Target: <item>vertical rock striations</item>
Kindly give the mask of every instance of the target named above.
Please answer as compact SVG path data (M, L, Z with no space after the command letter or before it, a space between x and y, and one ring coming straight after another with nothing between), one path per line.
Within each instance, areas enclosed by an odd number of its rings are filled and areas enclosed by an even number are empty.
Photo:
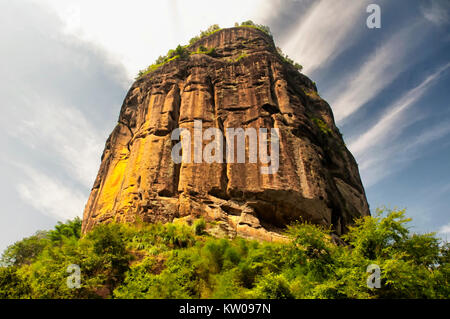
M167 222L182 218L189 219L200 216L216 222L209 232L233 237L237 235L268 240L278 239L278 229L299 218L320 224L332 225L337 234L342 234L355 217L369 215L369 209L356 162L346 147L334 121L332 112L328 104L320 98L313 82L280 57L271 38L255 28L240 27L221 30L195 43L188 50L195 53L200 48L215 49L214 57L204 54L194 54L171 61L136 81L126 97L120 113L119 121L106 143L99 172L84 212L83 233L97 224L111 221L130 222L140 219L149 222ZM171 157L172 147L178 142L171 139L172 131L177 128L193 129L195 120L201 120L204 128L215 127L223 132L228 128L278 128L280 133L279 168L274 175L261 174L259 163L175 163Z

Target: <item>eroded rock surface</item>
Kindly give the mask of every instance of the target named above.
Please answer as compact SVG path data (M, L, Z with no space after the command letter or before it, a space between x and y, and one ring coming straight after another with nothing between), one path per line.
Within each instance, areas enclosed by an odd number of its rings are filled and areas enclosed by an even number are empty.
M344 233L355 217L369 215L369 209L355 160L347 149L335 124L330 106L320 98L313 82L283 60L277 53L273 40L261 31L251 28L240 27L222 30L200 40L188 50L195 52L200 46L216 49L216 55L194 54L185 59L175 59L136 81L132 86L123 104L118 123L106 143L100 169L84 212L83 232L87 232L96 224L114 220L132 222L138 218L147 222L187 220L200 216L214 222L210 232L219 235L232 237L236 235L267 240L281 240L280 229L295 220L302 219L320 224L332 225L338 235ZM179 141L172 141L171 134L176 127L193 129L194 120L202 120L204 129L214 127L223 131L227 128L278 128L280 133L279 171L272 175L261 174L260 163L190 163L175 164L171 155L172 147Z

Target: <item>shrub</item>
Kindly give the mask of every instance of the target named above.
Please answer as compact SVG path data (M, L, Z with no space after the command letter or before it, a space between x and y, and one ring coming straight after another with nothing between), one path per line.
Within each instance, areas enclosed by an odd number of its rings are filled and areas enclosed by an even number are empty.
M0 264L7 266L19 266L32 263L36 258L44 249L48 245L47 232L43 231L39 231L33 236L26 238L11 245L3 252L0 262Z
M196 220L193 225L194 231L194 232L196 235L200 235L204 234L206 227L206 223L204 219L203 218L199 218L201 219Z
M210 35L222 29L220 27L218 24L214 24L209 27L205 31L201 31L200 36L200 38L202 38Z
M175 50L170 50L165 56L161 56L151 65L144 70L140 70L136 78L137 79L158 69L162 66L169 62L179 58L187 58L189 55L187 48L188 47L193 45L201 39L213 34L221 30L220 26L218 24L214 24L209 27L205 30L200 32L200 35L194 37L189 40L189 45L185 46L178 45ZM246 27L251 27L256 28L262 31L271 36L270 28L267 26L255 24L250 20L242 23L241 26ZM215 48L207 49L203 47L190 54L206 54L215 58L217 55Z
M254 290L250 295L255 298L268 299L293 299L294 297L289 288L289 285L287 281L282 275L268 274L267 276L261 277L256 286Z
M247 57L249 55L245 52L244 52L240 54L238 58L235 58L237 59L233 62L238 62L242 59Z
M179 45L173 50L169 50L167 54L164 56L159 56L155 63L151 65L144 70L140 70L137 77L135 78L137 79L158 69L167 63L180 58L183 59L187 58L189 55L189 53L187 49L187 46L183 46Z
M439 245L439 240L431 234L411 235L405 225L411 220L405 217L405 211L378 210L375 217L365 217L356 221L355 225L350 227L350 231L343 237L353 248L348 257L349 267L360 265L378 264L381 269L382 274L381 278L382 288L370 291L370 296L378 298L449 298L448 279L444 279L448 274L448 263L441 259L446 253L445 245Z
M220 30L221 30L220 26L216 24L214 24L206 29L206 30L200 32L200 35L194 37L189 40L189 45L191 46L201 39L210 35Z
M82 222L80 218L76 217L74 220L68 221L65 223L60 222L56 225L54 230L48 232L48 238L53 242L60 242L64 239L72 239L72 238L76 240L80 239L81 235L81 230Z
M31 289L28 282L22 279L18 271L18 267L0 267L0 299L14 299L25 298L29 296Z
M146 298L154 285L155 281L155 276L152 272L155 264L155 259L152 257L147 257L140 263L135 266L130 268L127 273L124 281L122 285L117 288L114 292L114 298L131 299L142 299Z
M297 70L301 72L303 68L303 66L296 62L292 65L297 69Z
M332 132L330 128L328 126L322 119L316 118L312 118L311 120L315 123L323 134L328 135L332 134Z
M9 248L9 266L0 268L0 298L281 298L450 298L449 244L440 242L433 234L411 234L407 227L409 219L404 216L405 211L380 211L377 215L358 218L343 238L348 246L337 246L331 240L331 230L308 223L297 222L288 227L286 234L291 240L286 243L258 242L240 238L234 240L213 238L204 234L204 219L197 220L192 227L176 224L140 224L136 226L121 224L99 225L83 238L77 238L77 232L67 231L77 229L77 220L56 226L53 234L58 234L55 241L42 237L44 245L36 247L36 238L28 238L13 245L16 249ZM66 284L68 275L66 267L72 263L81 267L81 289L69 289ZM381 270L381 289L371 289L367 287L367 267L370 263L378 265Z
M212 57L217 57L216 49L214 48L212 48L208 49L202 45L196 50L198 51L194 51L190 54L194 55L195 54L204 54L208 55Z
M100 225L87 235L87 252L91 255L95 256L95 267L97 271L101 271L107 279L103 283L112 291L117 285L123 281L125 273L129 268L129 262L132 258L126 247L126 243L124 239L126 230L124 226L116 224L109 224L105 225Z
M295 68L300 72L302 71L303 67L301 64L297 63L288 56L289 55L284 54L280 47L276 47L276 49L280 57L284 62L289 64L293 66Z
M259 24L255 24L252 20L248 20L243 22L242 22L240 26L243 27L250 27L255 28L265 33L271 37L272 37L272 34L270 29L269 26ZM237 27L240 25L237 23L235 23L235 27Z

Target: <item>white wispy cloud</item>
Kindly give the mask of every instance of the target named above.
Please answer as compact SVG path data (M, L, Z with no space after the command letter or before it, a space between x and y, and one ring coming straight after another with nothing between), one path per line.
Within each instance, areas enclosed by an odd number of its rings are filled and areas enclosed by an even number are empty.
M439 139L450 133L450 123L442 123L433 128L428 130L417 136L397 141L396 139L402 132L407 127L413 123L422 119L420 115L412 119L408 119L406 111L416 104L425 94L430 87L442 74L446 70L450 67L450 63L440 68L432 74L428 76L417 86L406 93L393 103L387 107L389 111L382 116L369 130L350 143L349 148L358 160L360 169L364 182L367 187L373 185L396 170L412 161L422 154L420 152L421 147L431 142Z
M80 111L72 107L61 105L55 105L49 104L50 100L43 100L35 96L26 98L22 107L27 110L25 116L16 128L8 133L23 141L23 143L31 148L40 150L52 154L55 162L61 165L68 175L79 182L83 187L90 188L92 185L98 169L100 160L99 156L104 145L104 138L92 125ZM39 105L39 108L33 108L32 105Z
M29 0L41 5L43 4L58 14L66 24L64 31L81 39L96 43L105 48L116 59L120 60L126 68L131 79L135 77L139 70L154 62L157 57L180 44L186 44L189 39L212 24L218 24L223 27L232 27L235 22L249 20L260 21L266 7L272 0L245 0L211 1L207 0L185 1L178 0L162 1L130 0L126 2L122 1L98 0L94 1L88 0Z
M348 79L343 80L340 89L336 90L338 94L330 99L333 109L336 121L339 123L358 110L365 104L380 93L383 89L392 83L394 79L408 67L405 57L409 51L413 48L413 44L417 44L417 40L418 34L415 32L419 29L419 24L411 26L407 26L392 36L378 49L374 51L357 71L349 74ZM416 41L410 41L412 37L416 37Z
M441 227L438 231L439 234L448 235L450 235L450 223L447 224Z
M292 29L292 33L288 42L282 44L284 51L304 66L303 73L310 74L320 67L324 67L328 63L332 61L336 56L349 46L355 38L355 30L361 30L361 20L365 18L365 8L369 2L361 1L353 2L350 6L347 0L335 0L333 1L321 0L312 5L306 14L301 17L297 26Z
M418 148L419 147L427 144L444 136L445 136L450 133L450 122L444 122L438 124L440 125L420 135L414 139L414 137L410 143L409 143L404 147L405 151L413 150Z
M368 187L372 186L400 169L404 168L412 162L424 155L423 149L426 145L442 138L450 134L450 127L445 128L437 127L416 137L404 139L402 142L392 142L388 141L375 146L369 151L356 158L358 159L360 172L365 186ZM440 126L450 126L450 122L439 123Z
M63 182L27 166L23 166L21 171L25 173L25 177L16 187L18 192L23 200L36 209L45 215L50 216L63 221L79 216L83 210L86 200L85 194L80 193L73 188L68 186Z
M33 227L50 227L54 220L65 220L82 214L99 167L101 154L107 135L115 124L128 84L125 68L97 43L87 42L66 32L64 21L43 5L29 0L21 0L10 2L0 0L0 20L2 24L0 31L0 68L2 72L0 91L3 100L0 121L0 141L2 149L0 171L0 199L9 205L1 212L0 233L0 249L12 240L6 229L15 229L15 234L25 236L32 227L24 226L27 220L31 223L41 219L45 225L37 224ZM73 18L69 24L76 28L78 12L72 13Z
M388 112L371 128L365 133L352 142L349 146L352 152L358 156L363 154L366 150L371 148L374 144L379 143L388 139L392 139L392 134L399 134L402 128L409 123L401 120L404 111L421 98L429 87L450 65L450 63L439 69L434 73L426 78L424 81L401 97L388 107ZM429 134L420 138L422 139L428 139L434 136Z
M425 18L429 21L435 24L445 24L450 22L450 3L446 0L431 0L430 2L422 6L422 13Z

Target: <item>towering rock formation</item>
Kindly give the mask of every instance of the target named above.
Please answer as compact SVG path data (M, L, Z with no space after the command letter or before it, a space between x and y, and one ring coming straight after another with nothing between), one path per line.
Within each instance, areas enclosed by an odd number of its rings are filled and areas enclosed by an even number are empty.
M173 60L137 80L132 86L123 103L118 123L106 143L100 169L84 212L83 233L97 224L111 221L130 222L139 219L148 222L167 222L181 219L190 220L200 215L214 223L209 232L233 237L237 235L268 240L278 239L280 229L294 220L303 219L319 224L331 225L337 234L342 234L355 217L369 215L369 209L355 160L347 149L334 121L331 107L319 97L314 83L288 63L279 55L271 37L256 28L239 27L221 30L201 39L189 48L190 52L199 52L199 48L215 49L215 55L195 54ZM202 120L203 128L215 127L223 132L228 128L279 128L279 170L274 174L261 174L261 163L175 163L171 157L172 147L179 142L171 139L172 131L178 127L192 129L196 120Z

